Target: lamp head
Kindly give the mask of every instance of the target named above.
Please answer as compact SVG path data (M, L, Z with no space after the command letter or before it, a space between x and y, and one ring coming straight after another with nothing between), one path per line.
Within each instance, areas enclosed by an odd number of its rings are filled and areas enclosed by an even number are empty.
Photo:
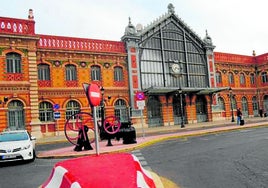
M104 94L105 88L104 90L103 85L100 90L102 95Z
M8 97L4 97L4 102L5 104L8 100Z

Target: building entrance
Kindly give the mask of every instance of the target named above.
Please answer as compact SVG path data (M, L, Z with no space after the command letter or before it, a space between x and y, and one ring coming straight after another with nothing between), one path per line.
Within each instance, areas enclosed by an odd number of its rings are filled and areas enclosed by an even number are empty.
M206 99L202 96L198 96L196 102L196 110L197 118L197 122L206 122L207 120L207 116L206 101L205 103Z
M174 125L181 125L182 119L182 115L183 117L184 123L186 122L185 113L186 115L185 110L185 101L184 99L186 98L183 98L183 103L182 103L184 111L183 109L183 112L181 112L180 96L175 95L173 98L173 111Z
M159 126L163 125L162 112L162 105L159 100L156 96L150 96L147 104L148 114L148 126L151 127Z

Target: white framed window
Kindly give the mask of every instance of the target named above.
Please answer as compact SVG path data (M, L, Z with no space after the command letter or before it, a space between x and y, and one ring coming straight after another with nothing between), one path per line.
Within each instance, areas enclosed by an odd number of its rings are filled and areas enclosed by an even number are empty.
M67 65L65 66L66 76L66 80L69 81L77 80L77 74L76 67L73 65Z
M47 102L41 102L39 105L39 117L40 121L44 122L53 121L53 105L51 103Z
M101 79L101 71L99 66L94 65L92 66L91 67L91 80L94 81L95 80L100 81Z
M72 116L72 115L76 114L80 112L80 105L77 101L71 100L66 104L66 119L69 119L71 116L73 117L75 118L77 116Z
M241 85L245 85L245 77L244 73L240 73L240 83Z
M222 83L222 77L220 72L216 72L216 83L218 84Z
M228 76L228 80L229 84L234 84L234 77L233 73L229 72Z
M117 65L114 69L114 81L123 81L123 68L118 66Z
M23 72L21 70L21 55L20 55L16 53L10 53L6 54L6 69L7 73L19 73Z
M38 80L50 80L50 69L49 65L45 64L39 64L38 67Z

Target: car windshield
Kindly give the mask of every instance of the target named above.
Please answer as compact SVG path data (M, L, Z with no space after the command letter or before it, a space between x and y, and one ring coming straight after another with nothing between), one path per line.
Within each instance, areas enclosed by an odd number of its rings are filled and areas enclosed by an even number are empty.
M1 133L0 134L0 142L4 142L15 141L27 140L29 138L27 133L23 132L3 132Z

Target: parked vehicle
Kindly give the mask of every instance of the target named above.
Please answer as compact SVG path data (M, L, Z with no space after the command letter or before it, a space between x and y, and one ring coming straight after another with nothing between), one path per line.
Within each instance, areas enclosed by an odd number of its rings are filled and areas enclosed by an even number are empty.
M12 161L27 160L34 161L36 156L35 153L35 144L36 138L31 136L26 130L9 130L0 133L0 162L7 162Z

